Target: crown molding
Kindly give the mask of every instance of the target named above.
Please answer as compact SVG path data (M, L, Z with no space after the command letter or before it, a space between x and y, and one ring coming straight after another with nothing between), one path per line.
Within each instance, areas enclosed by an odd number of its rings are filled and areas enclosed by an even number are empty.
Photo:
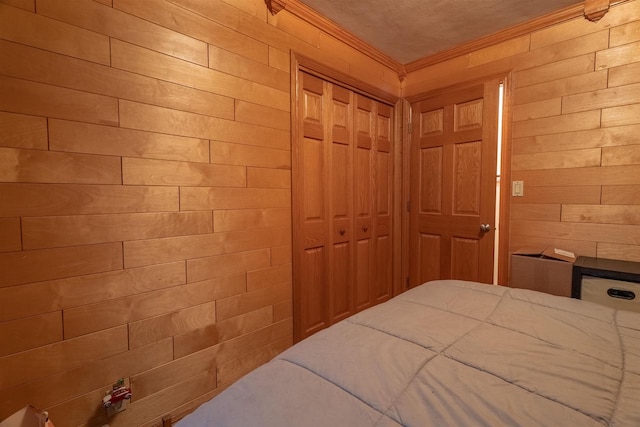
M359 51L365 55L399 73L404 72L404 65L363 41L351 33L340 27L311 8L298 0L265 0L268 10L274 15L283 9L323 31L342 42Z
M597 22L599 20L609 11L610 4L610 0L585 0L584 5L584 14L585 18L593 22Z

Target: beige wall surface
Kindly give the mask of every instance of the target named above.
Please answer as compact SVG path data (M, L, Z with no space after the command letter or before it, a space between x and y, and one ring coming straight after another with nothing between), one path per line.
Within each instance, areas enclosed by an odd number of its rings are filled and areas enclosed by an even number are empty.
M524 197L511 197L510 232L510 250L531 245L552 245L588 256L640 261L640 1L634 0L612 7L601 21L594 23L581 17L407 74L403 96L410 97L444 86L499 73L511 73L511 160L512 180L524 181Z
M62 0L1 0L0 5L0 349L0 420L29 403L48 410L57 426L102 425L107 422L100 404L105 391L122 376L132 388L133 398L127 410L108 420L111 426L157 425L164 414L182 415L292 344L291 264L290 50L297 52L397 96L401 92L397 74L284 11L271 17L262 0Z

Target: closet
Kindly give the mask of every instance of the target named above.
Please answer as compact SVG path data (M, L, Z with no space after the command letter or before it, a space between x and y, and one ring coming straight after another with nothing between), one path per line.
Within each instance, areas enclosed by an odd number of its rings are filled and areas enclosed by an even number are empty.
M294 339L298 341L359 311L390 298L392 294L393 252L392 236L393 178L393 107L351 89L303 71L298 71L297 76L292 149L294 300Z

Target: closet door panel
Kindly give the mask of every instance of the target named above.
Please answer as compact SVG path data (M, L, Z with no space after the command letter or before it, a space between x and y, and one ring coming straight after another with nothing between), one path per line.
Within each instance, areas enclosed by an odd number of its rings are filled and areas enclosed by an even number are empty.
M371 304L371 254L371 238L368 239L358 240L356 244L356 267L355 271L356 275L356 310L360 311L370 306Z
M331 300L331 324L343 319L352 314L352 303L351 264L351 247L350 242L346 242L333 245L333 258L331 286L332 291Z
M328 326L327 315L327 310L329 305L326 270L325 266L326 262L325 258L326 254L324 247L319 247L305 250L302 259L302 265L300 281L301 309L301 318L302 332L303 336L308 336Z

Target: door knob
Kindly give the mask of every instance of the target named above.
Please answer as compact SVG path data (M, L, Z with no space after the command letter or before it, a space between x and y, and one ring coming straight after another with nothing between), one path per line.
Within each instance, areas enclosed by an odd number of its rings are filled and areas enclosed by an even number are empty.
M481 232L488 232L492 229L491 228L490 224L486 223L488 224L481 224L480 227Z

